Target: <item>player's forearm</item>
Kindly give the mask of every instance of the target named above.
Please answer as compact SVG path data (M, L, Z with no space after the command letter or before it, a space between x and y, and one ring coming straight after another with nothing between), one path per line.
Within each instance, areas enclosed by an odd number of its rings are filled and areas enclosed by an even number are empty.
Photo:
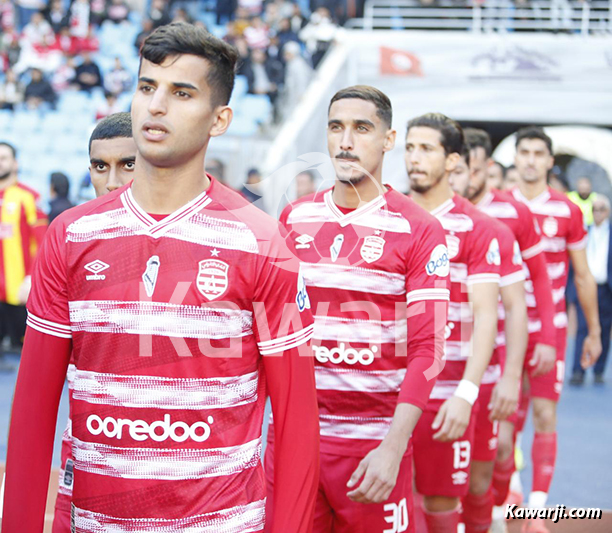
M52 337L28 328L24 345L13 404L8 444L5 493L2 527L2 533L41 533L43 526L58 407L67 367L71 344L71 340Z
M272 520L271 533L284 533L288 531L299 533L311 533L315 499L318 486L319 466L319 426L313 361L311 357L300 357L297 348L284 352L282 357L265 357L264 362L274 418L274 477L274 515L267 518Z
M575 272L575 283L579 302L584 313L588 329L589 335L599 335L601 332L598 309L597 286L595 281L590 271L587 268L585 272Z
M520 379L522 374L524 359L528 341L527 317L527 313L522 282L501 289L502 302L504 306L505 316L506 358L504 369L504 376L513 379Z
M546 261L543 253L541 253L525 261L528 267L533 287L536 304L541 324L540 343L552 346L556 346L556 330L554 324L555 307L552 295L552 291L551 282L547 270Z
M423 411L412 404L404 403L399 403L396 407L390 428L386 436L382 441L381 445L387 448L391 451L398 454L399 459L406 451L409 440L416 425Z
M468 358L462 379L467 380L479 386L485 371L490 361L492 355L497 329L497 307L495 301L495 305L491 305L483 306L478 309L474 309L473 346L472 355Z

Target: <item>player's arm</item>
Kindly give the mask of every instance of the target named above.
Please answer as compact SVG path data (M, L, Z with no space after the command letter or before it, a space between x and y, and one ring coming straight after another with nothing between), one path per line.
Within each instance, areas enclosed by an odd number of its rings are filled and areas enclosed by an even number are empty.
M490 416L491 420L504 420L514 412L518 404L520 388L524 359L528 341L527 314L524 289L524 279L505 286L502 279L500 286L500 292L505 314L506 360L502 377L493 390L491 401L491 411Z
M485 371L490 361L497 331L497 308L499 293L499 284L495 282L470 284L469 299L473 312L473 334L472 353L468 358L462 379L453 396L442 404L431 428L438 431L434 434L433 438L442 442L455 440L464 434L470 420L472 406L477 397L480 384Z
M347 486L354 489L347 494L351 500L363 503L378 503L386 500L395 486L402 458L407 448L410 437L428 401L432 389L443 366L444 333L447 317L449 294L448 275L449 263L444 234L439 222L432 219L431 223L425 229L421 240L414 250L407 253L410 260L407 277L407 329L408 333L406 374L399 391L398 401L389 431L379 446L370 452L361 462L351 477Z
M599 319L597 295L597 286L588 266L586 253L585 249L573 249L569 248L570 259L574 268L574 278L579 302L584 313L588 329L588 334L583 344L581 364L585 369L595 364L600 355L602 350L601 341L601 329Z

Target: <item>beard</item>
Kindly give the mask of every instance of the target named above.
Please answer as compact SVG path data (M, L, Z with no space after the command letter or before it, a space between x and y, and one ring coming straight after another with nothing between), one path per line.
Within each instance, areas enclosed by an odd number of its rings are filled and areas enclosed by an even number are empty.
M3 181L10 177L12 174L12 172L10 171L7 172L3 174L0 174L0 181Z
M363 173L359 175L343 176L337 175L337 177L338 181L345 184L356 185L363 181L366 178L366 174Z
M424 194L426 193L439 184L444 177L444 173L441 173L440 175L434 178L434 180L428 183L419 183L410 179L410 190L420 194Z
M486 184L486 179L478 189L474 189L470 191L470 187L468 186L466 190L466 194L464 195L468 200L472 200L473 198L477 197L484 191Z

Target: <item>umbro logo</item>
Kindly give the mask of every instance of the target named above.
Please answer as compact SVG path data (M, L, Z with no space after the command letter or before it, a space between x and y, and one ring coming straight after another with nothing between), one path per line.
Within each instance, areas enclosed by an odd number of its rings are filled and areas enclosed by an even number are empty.
M305 249L310 248L310 243L315 240L312 236L305 234L301 235L296 238L296 243L297 243L295 247L297 249Z
M86 278L88 280L104 280L106 275L99 274L111 266L100 260L96 260L91 262L84 266L86 270L92 273L91 275L87 275Z

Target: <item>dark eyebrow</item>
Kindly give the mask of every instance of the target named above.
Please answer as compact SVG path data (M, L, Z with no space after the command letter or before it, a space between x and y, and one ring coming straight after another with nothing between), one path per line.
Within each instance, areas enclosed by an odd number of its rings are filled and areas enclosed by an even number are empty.
M128 157L123 158L118 162L122 163L135 162L135 156L130 156Z
M330 119L328 122L328 126L333 125L342 125L342 122L340 120L336 119Z
M359 126L362 125L368 126L374 128L375 128L375 124L370 121L365 119L358 119L354 121L354 124Z
M90 164L93 165L102 164L106 165L109 163L101 159L94 158L90 159Z
M138 81L141 82L153 85L157 85L156 81L150 78L144 77L140 76L142 77L139 77Z
M199 92L199 89L193 85L189 83L181 82L173 82L172 84L174 88L187 89ZM157 86L157 82L153 79L141 76L138 81L140 82L152 85Z

